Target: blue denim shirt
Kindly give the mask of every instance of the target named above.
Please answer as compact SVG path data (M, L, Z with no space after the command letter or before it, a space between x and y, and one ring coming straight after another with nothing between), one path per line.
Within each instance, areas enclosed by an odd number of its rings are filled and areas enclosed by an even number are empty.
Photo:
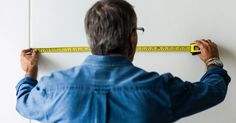
M183 117L191 115L211 107L219 103L224 100L230 78L225 70L218 67L214 67L208 70L199 81L194 83L182 81L180 78L174 76L169 73L161 75L155 72L147 72L133 65L126 57L118 56L98 56L92 55L87 57L83 64L72 68L51 73L49 76L42 77L38 83L38 81L28 77L23 78L16 86L17 94L17 103L16 108L19 113L26 118L33 119L46 123L171 123Z

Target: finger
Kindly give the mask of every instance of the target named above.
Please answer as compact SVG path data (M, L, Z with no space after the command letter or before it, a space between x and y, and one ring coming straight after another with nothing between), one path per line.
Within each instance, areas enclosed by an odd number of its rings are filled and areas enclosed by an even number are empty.
M217 44L214 42L212 42L212 46L215 48L217 48Z
M211 47L208 42L204 39L203 38L200 42L203 44L199 47L201 50L201 51L205 51L203 52L208 51L209 51L210 47Z
M28 48L30 49L25 49L21 51L24 53L28 52L32 50L32 48Z
M35 49L33 49L32 52L32 56L37 56L38 55L38 51Z
M21 56L23 56L27 55L27 52L29 52L29 49L26 49L21 51Z
M204 39L202 39L202 42L205 47L209 47L210 43L210 42Z
M32 55L32 51L30 51L25 54L27 55Z
M214 42L209 39L208 40L210 43L215 44L215 42Z
M207 39L208 42L212 42L211 39Z
M196 40L195 42L200 49L203 49L204 48L203 44L201 40Z
M202 41L206 43L210 43L210 41L205 39L202 39Z
M203 43L199 40L195 40L194 42L198 45L201 45Z
M23 51L23 55L32 55L33 49L28 49Z
M34 49L34 53L35 51L38 55L39 53L40 52L36 49Z
M217 47L217 44L214 42L212 42L213 45Z
M210 46L213 47L217 47L215 43L216 42L214 42L209 39L207 39L209 43Z

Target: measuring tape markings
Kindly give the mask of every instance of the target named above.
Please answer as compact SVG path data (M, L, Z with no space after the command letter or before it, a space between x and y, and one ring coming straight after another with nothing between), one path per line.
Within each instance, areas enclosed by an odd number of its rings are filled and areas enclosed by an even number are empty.
M199 46L198 48L196 44L192 44L189 46L137 46L136 51L139 52L165 52L169 51L168 52L174 51L185 52L183 51L187 52L190 52L194 54L196 54L200 53L200 51ZM41 53L60 53L77 52L89 52L90 50L90 48L85 46L80 46L78 47L62 47L46 48L34 48L32 49L36 49Z
M190 53L190 46L138 46L136 50L139 52L159 52L174 51L189 51Z

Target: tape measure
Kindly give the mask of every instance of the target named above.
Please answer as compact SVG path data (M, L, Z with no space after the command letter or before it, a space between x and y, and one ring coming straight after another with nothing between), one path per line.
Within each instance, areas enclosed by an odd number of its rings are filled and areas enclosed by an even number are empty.
M188 46L137 46L136 51L139 52L176 52L174 51L183 52L189 52L193 54L193 55L201 53L200 52L200 48L194 43ZM90 48L85 46L80 46L78 47L61 47L45 48L34 48L32 49L36 49L41 53L61 53L78 52L89 52L90 50Z

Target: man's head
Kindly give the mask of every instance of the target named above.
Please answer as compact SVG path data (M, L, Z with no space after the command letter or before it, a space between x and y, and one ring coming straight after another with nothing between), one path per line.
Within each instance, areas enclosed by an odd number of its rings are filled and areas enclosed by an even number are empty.
M98 55L108 55L119 54L127 56L132 61L135 53L135 49L137 44L137 35L136 31L137 23L137 19L136 14L133 8L129 3L124 0L100 0L91 7L88 11L85 18L85 29L88 39L91 50L93 54Z

